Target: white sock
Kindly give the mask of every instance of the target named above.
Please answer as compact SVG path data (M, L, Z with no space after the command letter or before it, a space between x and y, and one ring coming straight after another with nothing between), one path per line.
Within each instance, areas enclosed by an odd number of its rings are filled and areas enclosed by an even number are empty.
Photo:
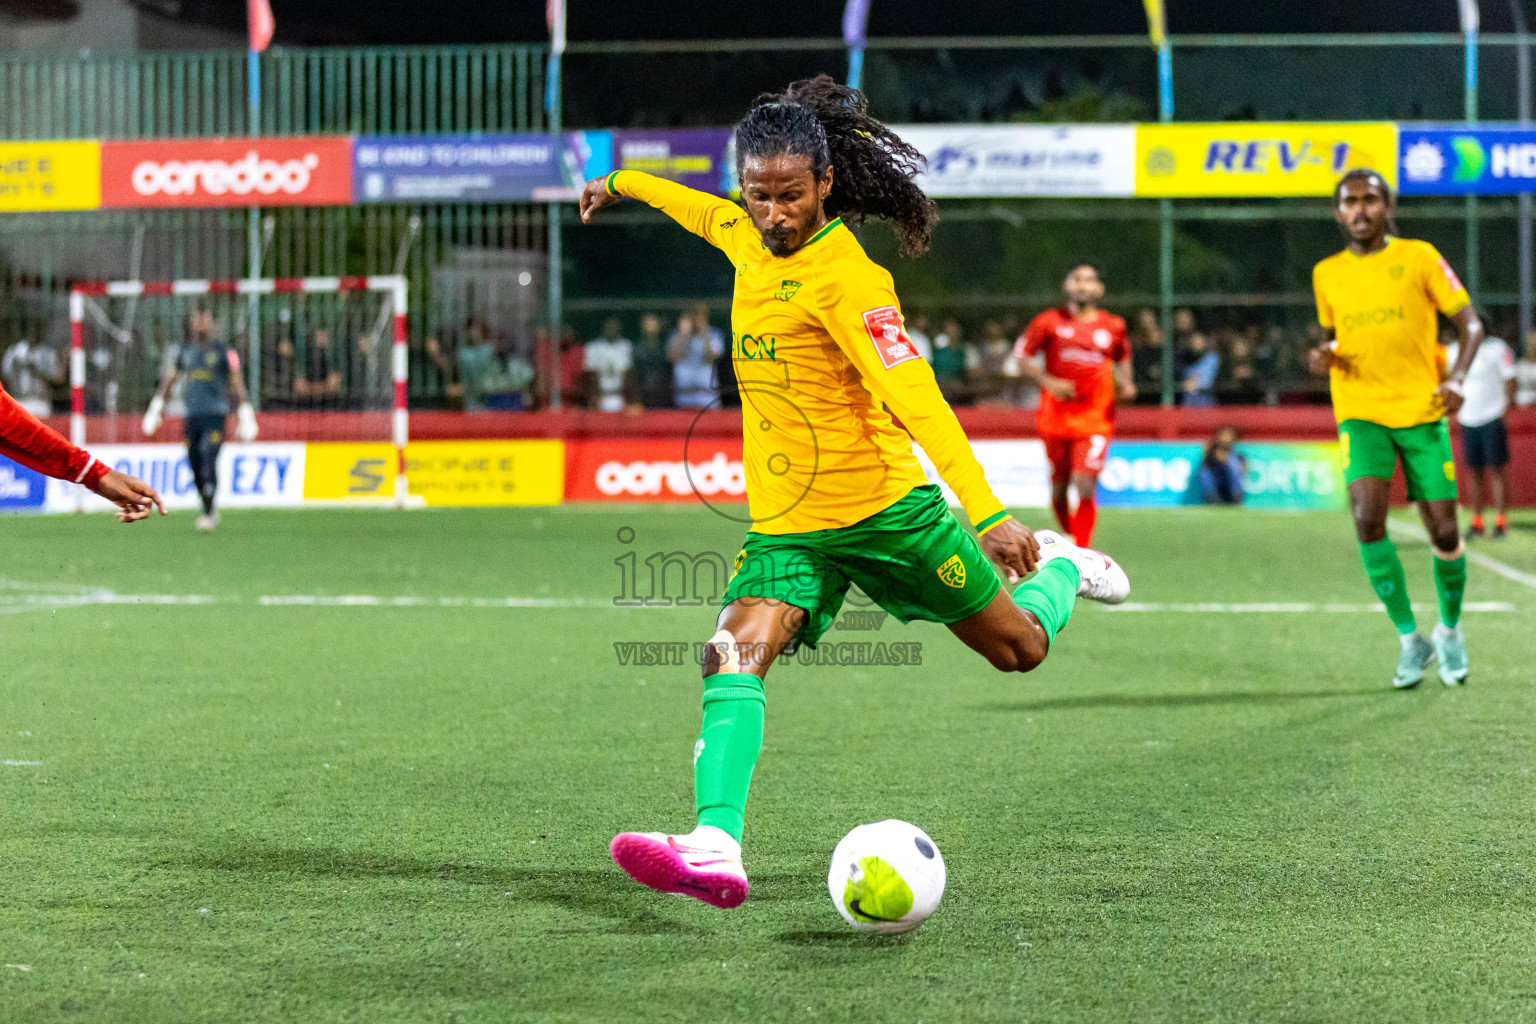
M1402 650L1407 651L1413 646L1416 639L1420 638L1420 634L1416 630L1412 632L1399 634L1399 637Z
M1434 636L1445 638L1455 638L1460 636L1460 627L1448 627L1442 622L1436 624L1434 631Z
M715 826L699 825L689 834L679 837L685 845L728 853L739 860L741 850L740 845L729 833Z

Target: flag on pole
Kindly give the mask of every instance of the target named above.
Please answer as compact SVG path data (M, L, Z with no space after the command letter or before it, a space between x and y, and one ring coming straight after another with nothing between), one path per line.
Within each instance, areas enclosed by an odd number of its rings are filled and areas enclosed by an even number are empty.
M566 9L565 0L547 0L546 9L546 18L551 37L552 53L557 56L562 55L566 47Z
M1459 8L1461 31L1465 34L1477 34L1480 30L1480 13L1478 0L1459 0Z
M275 30L275 20L268 0L247 0L249 49L253 52L263 52L269 45Z
M1147 18L1149 35L1151 43L1156 49L1163 46L1166 40L1166 21L1163 0L1143 0ZM1465 3L1471 0L1460 0Z
M870 0L847 0L842 24L845 46L863 48L867 41L867 24Z

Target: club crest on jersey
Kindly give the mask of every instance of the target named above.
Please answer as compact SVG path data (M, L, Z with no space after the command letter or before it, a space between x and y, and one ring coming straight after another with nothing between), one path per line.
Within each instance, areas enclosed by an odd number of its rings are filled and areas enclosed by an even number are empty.
M910 359L920 358L920 354L907 336L899 309L893 305L865 311L862 315L868 333L885 367L889 369Z
M958 589L964 587L966 579L966 569L958 554L954 554L935 570L942 582L947 586Z
M787 279L782 281L779 290L775 292L773 297L778 300L787 302L792 300L803 285L802 282Z
M1102 349L1107 349L1111 346L1113 339L1110 331L1103 328L1099 328L1094 331L1093 340L1096 346Z
M1389 276L1393 281L1397 281L1401 280L1404 274L1405 270L1404 266L1400 265L1396 265L1389 268Z

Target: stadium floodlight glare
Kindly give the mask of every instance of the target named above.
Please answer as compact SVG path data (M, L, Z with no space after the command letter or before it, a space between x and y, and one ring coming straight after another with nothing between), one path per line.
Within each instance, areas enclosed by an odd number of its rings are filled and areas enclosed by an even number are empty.
M134 299L157 296L194 298L203 296L342 295L349 293L378 293L392 321L391 372L393 387L391 433L396 455L395 505L405 508L409 502L405 450L410 436L407 403L408 364L407 343L408 287L404 275L384 275L210 280L206 279L87 281L73 283L69 298L70 334L71 438L76 445L86 444L85 390L86 384L85 320L88 300L98 297ZM111 332L126 336L127 330L108 325Z

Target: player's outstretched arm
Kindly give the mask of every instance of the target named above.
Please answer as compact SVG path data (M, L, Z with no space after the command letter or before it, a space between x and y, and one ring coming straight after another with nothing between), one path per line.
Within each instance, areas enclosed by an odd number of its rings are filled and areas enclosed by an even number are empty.
M584 223L590 222L595 212L616 202L622 197L633 198L663 212L689 231L701 237L734 258L739 244L759 237L743 209L731 201L638 171L621 170L585 183L580 202L581 217Z
M74 445L24 409L0 388L0 452L21 464L50 476L86 486L119 506L118 517L122 522L132 522L147 517L156 506L164 514L164 507L159 495L140 480L111 470L84 450Z

